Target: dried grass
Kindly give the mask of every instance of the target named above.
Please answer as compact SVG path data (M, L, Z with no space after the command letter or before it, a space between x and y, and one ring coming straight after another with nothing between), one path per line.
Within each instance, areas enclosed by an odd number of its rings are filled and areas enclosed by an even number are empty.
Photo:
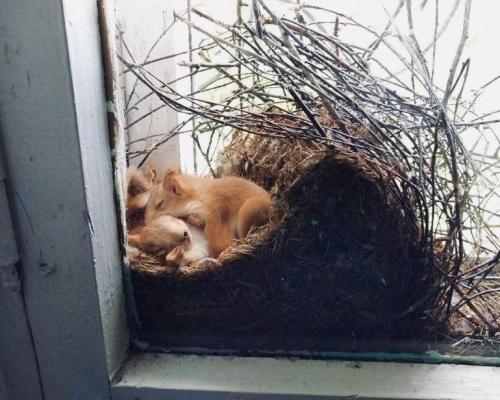
M162 82L141 65L121 59L131 73L169 107L191 116L157 142L158 146L179 133L191 133L215 175L233 174L248 178L269 189L274 199L274 211L269 225L260 229L220 255L221 266L206 264L178 271L166 270L152 258L132 258L134 285L139 310L146 327L162 329L172 333L322 336L399 338L422 337L459 332L460 318L470 320L468 333L489 337L499 330L496 281L488 280L500 257L494 233L488 225L480 197L484 182L477 159L461 142L461 130L485 124L483 117L463 122L458 115L462 92L454 97L453 90L467 80L467 63L455 78L468 26L470 0L464 9L464 27L448 82L441 98L416 37L400 35L392 19L381 35L335 11L300 5L295 11L295 18L277 17L262 0L252 2L253 19L228 25L196 9L191 10L203 23L212 23L219 33L215 34L179 15L177 19L203 35L205 40L198 50L203 62L188 64L191 72L186 79L205 71L217 72L216 78L199 90L184 96L176 91L175 85ZM334 35L325 34L309 16L314 10L360 28L374 36L374 43L367 49L351 44ZM377 47L386 47L411 75L407 83L375 57ZM209 144L225 139L229 129L232 140L215 166L209 148L203 151L197 137L209 134ZM391 24L408 54L399 54L385 34ZM228 96L217 102L205 98L203 91L232 88ZM465 251L464 227L467 220L474 240L472 251ZM383 79L370 72L374 63L390 75ZM482 245L481 237L488 237L491 250ZM152 150L131 156L143 156L143 163ZM408 21L412 23L411 7L407 7ZM217 60L217 54L227 55L229 59Z
M429 333L428 329L435 324L435 313L429 313L436 305L438 290L414 308L436 280L435 270L429 256L419 243L418 227L404 213L399 204L385 188L391 172L384 169L374 170L354 152L300 140L264 139L250 135L239 135L225 150L221 158L220 174L244 176L267 188L275 200L270 223L222 253L219 258L220 266L204 263L196 267L177 271L168 270L152 259L133 259L134 277L140 290L143 309L161 309L161 316L180 329L190 328L207 334L221 331L231 321L231 332L244 329L246 333L274 334L285 333L295 335L378 337L405 338ZM146 306L144 295L151 302Z

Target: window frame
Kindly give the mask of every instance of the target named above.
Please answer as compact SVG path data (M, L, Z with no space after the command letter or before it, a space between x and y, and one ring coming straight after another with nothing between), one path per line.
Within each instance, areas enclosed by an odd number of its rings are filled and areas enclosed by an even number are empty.
M497 399L500 392L500 368L493 367L458 365L404 364L392 362L365 362L334 360L316 360L258 357L235 357L138 353L132 356L118 375L111 389L113 400L192 399L320 399L406 399L410 400L425 399Z
M439 365L364 361L318 360L260 357L237 357L135 353L130 350L125 307L126 303L122 272L123 257L121 243L123 219L117 211L114 183L123 179L123 160L118 155L121 148L119 82L113 74L113 20L114 0L47 1L29 0L22 2L8 2L0 18L0 25L8 32L9 45L18 51L9 63L0 63L0 73L4 81L15 85L16 99L9 99L7 94L1 95L1 132L8 173L9 192L21 259L23 294L31 327L45 399L141 399L239 398L285 398L436 399L498 398L500 394L500 368L462 365Z

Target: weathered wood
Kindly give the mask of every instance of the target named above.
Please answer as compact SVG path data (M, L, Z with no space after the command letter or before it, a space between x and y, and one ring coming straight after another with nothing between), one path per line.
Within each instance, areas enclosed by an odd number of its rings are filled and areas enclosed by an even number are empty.
M93 260L95 264L95 276L99 295L101 319L104 336L108 371L111 376L124 361L128 347L128 333L126 322L124 292L122 282L122 274L117 216L114 197L113 174L107 124L107 108L105 104L103 65L101 58L101 41L99 35L97 7L95 1L86 0L75 2L69 1L64 4L66 31L79 139L84 183L84 192L88 215L88 228L90 229Z
M18 254L5 185L6 181L6 172L3 167L3 161L0 147L0 327L0 399L25 399L42 400L40 381L30 330L23 301L19 276L17 270Z
M135 356L127 362L119 380L112 388L112 398L116 400L179 399L341 399L465 399L497 400L500 396L500 369L493 367L485 367L454 365L436 365L369 362L303 360L245 357L187 356L142 354Z
M36 358L34 351L25 310L21 293L19 290L13 291L0 285L0 319L1 323L0 344L0 382L0 399L5 400L15 400L20 399L39 400L43 399L37 367Z
M26 306L37 352L45 399L109 399L108 367L111 373L122 362L128 344L124 319L120 258L113 195L113 183L106 123L106 111L96 5L95 1L61 2L30 0L3 3L0 21L3 54L0 65L0 129L9 177L13 219L17 229Z

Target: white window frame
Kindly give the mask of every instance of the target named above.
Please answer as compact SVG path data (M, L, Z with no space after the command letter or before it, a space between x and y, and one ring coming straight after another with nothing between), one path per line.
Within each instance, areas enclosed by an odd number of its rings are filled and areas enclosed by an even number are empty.
M108 135L107 112L112 112L119 105L106 103L99 31L98 5L107 4L105 0L51 1L47 0L3 1L0 16L1 40L12 53L0 63L0 89L13 87L12 91L0 91L0 132L7 171L8 190L20 253L23 294L32 333L44 400L85 399L114 399L118 400L147 399L308 398L411 399L500 399L500 367L330 360L319 360L155 354L132 352L129 345L121 267L120 235L113 186L113 171Z

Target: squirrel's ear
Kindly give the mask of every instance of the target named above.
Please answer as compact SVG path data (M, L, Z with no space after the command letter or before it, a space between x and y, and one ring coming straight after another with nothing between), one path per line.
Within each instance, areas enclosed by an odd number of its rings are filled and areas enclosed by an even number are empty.
M147 176L144 175L140 170L132 166L127 169L127 190L128 196L135 196L141 193L146 192L151 188L152 183Z
M181 195L184 190L184 189L183 185L181 181L178 177L181 173L176 169L168 169L163 180L163 186L164 190L173 192L173 193L177 195Z
M180 175L181 173L179 169L180 168L174 167L167 167L166 170L166 176L169 175L171 176L176 175Z
M163 188L168 191L172 185L175 179L176 173L174 170L169 170L171 169L167 170L163 179Z
M152 182L155 182L157 178L157 172L156 168L151 168L149 171L149 172Z
M156 180L158 175L156 166L153 162L148 162L146 174L147 176L151 181L153 184Z
M164 178L163 177L164 182L169 180L175 177L176 176L181 174L180 170L177 168L168 167L166 170Z

